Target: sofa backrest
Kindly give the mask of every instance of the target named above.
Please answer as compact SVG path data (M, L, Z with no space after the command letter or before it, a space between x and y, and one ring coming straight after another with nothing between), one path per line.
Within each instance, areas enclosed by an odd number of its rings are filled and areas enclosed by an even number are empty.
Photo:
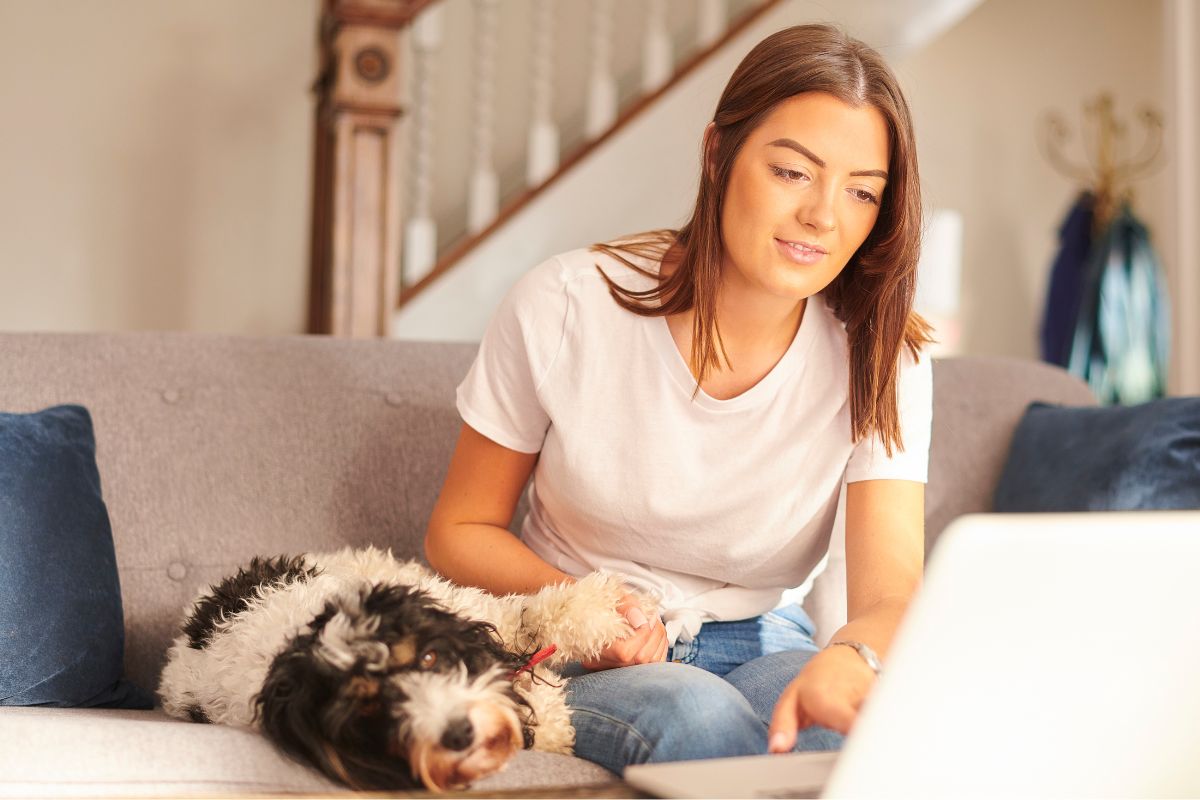
M451 454L459 422L452 397L475 352L475 345L340 340L322 337L241 337L172 333L0 335L0 411L30 411L60 403L82 403L93 415L102 488L112 523L126 619L126 674L138 684L154 690L166 649L194 595L256 556L376 544L406 555L419 555L425 525Z
M81 403L93 414L103 491L112 522L126 617L126 675L146 688L155 688L167 646L193 596L256 556L375 544L409 557L422 557L421 541L461 424L453 395L476 350L475 344L341 340L324 337L241 337L186 333L0 334L0 411L31 411L62 403ZM935 421L927 502L927 533L931 543L954 515L987 508L1013 429L1026 403L1035 398L1076 404L1092 402L1085 385L1060 370L1035 363L1000 359L955 359L935 365ZM514 518L514 531L524 513L524 499Z
M1000 357L959 357L934 361L933 379L934 412L926 503L926 552L930 551L945 527L959 515L991 511L993 494L1009 452L1012 436L1028 404L1037 401L1076 406L1096 405L1096 399L1085 382L1058 367L1037 361Z

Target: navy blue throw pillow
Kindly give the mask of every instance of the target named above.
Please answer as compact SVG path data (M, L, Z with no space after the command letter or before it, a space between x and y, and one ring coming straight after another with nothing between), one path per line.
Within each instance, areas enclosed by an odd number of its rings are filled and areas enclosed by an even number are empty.
M0 705L152 708L153 696L123 679L124 623L118 574L107 509L102 499L91 416L84 407L64 404L31 414L0 413Z
M1154 509L1200 509L1200 396L1162 399L1131 406L1068 407L1039 403L1030 404L1017 428L1010 452L994 496L993 509L1002 512L1083 511Z

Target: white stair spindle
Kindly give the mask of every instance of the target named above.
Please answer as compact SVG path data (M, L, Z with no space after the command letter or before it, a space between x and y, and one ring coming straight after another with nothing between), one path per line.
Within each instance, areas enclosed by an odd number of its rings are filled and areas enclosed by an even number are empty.
M697 44L701 48L707 48L716 42L726 26L728 17L727 0L700 0L698 16Z
M673 70L672 55L672 46L666 23L666 0L647 0L647 20L645 37L643 47L643 76L642 87L644 92L651 93L663 86L669 79Z
M534 29L532 67L532 118L527 149L527 165L526 182L529 187L540 185L557 170L559 162L559 130L552 117L554 17L555 0L535 0L533 24Z
M437 227L431 213L432 203L433 134L436 49L440 46L442 5L434 5L429 7L414 20L411 39L414 81L413 138L411 173L413 177L412 201L410 206L412 213L405 226L403 261L404 285L412 285L429 273L436 262Z
M469 195L468 232L473 235L485 229L497 217L499 202L499 184L493 161L494 128L495 66L497 23L497 0L475 0L475 55L474 86L475 92L474 169L471 181Z
M586 136L593 140L613 126L617 115L617 87L611 64L613 13L613 0L593 0L593 15L591 45L592 49L592 61L587 112Z

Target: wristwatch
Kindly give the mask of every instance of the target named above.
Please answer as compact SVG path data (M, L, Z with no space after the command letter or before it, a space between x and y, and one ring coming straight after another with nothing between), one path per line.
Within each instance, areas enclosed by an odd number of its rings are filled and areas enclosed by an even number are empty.
M828 644L827 647L831 647L837 645L844 645L855 649L877 675L881 672L882 665L877 655L871 647L861 642L850 640L840 640Z

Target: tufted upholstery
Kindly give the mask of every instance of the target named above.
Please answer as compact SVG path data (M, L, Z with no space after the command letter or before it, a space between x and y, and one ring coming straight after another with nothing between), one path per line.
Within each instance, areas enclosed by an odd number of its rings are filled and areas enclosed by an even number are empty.
M93 414L102 487L112 522L127 619L127 676L153 689L172 631L194 593L256 555L372 543L393 546L398 552L418 553L424 525L451 453L457 422L451 394L474 350L469 346L344 341L302 337L258 339L177 334L58 335L0 336L0 408L19 412L70 401L87 405Z

